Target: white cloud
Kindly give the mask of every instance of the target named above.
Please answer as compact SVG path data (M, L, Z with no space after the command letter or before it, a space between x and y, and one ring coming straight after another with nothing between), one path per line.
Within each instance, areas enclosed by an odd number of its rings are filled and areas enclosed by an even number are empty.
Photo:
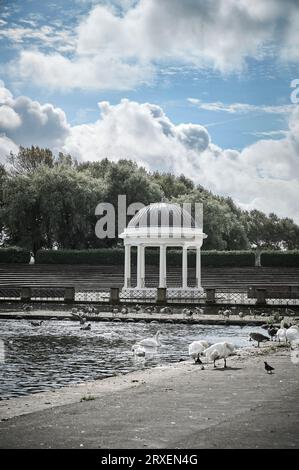
M8 89L5 88L4 84L0 80L0 134L2 141L0 153L2 161L8 153L7 149L15 150L18 145L26 146L37 145L51 148L55 150L59 149L70 131L70 127L67 122L65 114L60 108L56 108L50 104L41 104L26 97L22 96L14 98Z
M139 103L125 99L113 106L107 100L99 103L101 114L96 122L71 127L67 122L63 111L48 104L41 104L26 97L13 97L3 84L0 88L0 95L3 113L7 117L7 107L11 110L13 118L8 126L0 128L0 160L11 151L17 152L17 145L37 145L50 147L55 151L62 150L70 153L82 161L95 161L106 157L116 161L121 158L131 158L151 170L169 171L178 175L183 173L194 181L217 194L230 196L243 208L257 208L266 212L275 212L280 216L291 216L299 223L299 108L295 109L289 120L289 129L280 140L260 140L240 151L220 148L211 142L210 136L206 128L197 124L189 123L174 124L165 114L161 107L150 103ZM14 112L20 120L12 125L15 117Z
M295 111L290 120L290 128L281 140L261 140L245 148L241 152L229 149L223 149L211 143L209 134L204 127L193 124L174 125L159 106L146 103L141 104L123 99L118 105L112 105L107 102L100 102L101 118L93 123L73 127L65 143L64 149L82 160L96 160L106 157L115 160L122 158L130 158L150 169L157 169L185 175L215 193L230 196L241 206L248 209L257 208L267 213L273 211L279 215L293 217L299 224L299 112Z
M258 112L259 113L282 114L288 114L293 112L296 106L297 105L292 104L278 105L274 106L260 105L255 105L244 103L237 103L225 104L221 102L204 102L199 99L193 98L188 98L188 101L192 104L196 105L200 109L211 111L220 112L225 112L233 114L240 113Z
M89 88L100 89L128 89L152 80L157 64L191 65L195 67L210 67L225 73L243 70L248 58L260 59L271 53L281 60L298 61L298 4L297 0L238 0L151 0L141 0L137 2L119 2L125 9L120 9L108 4L100 4L91 9L88 15L80 22L70 43L74 48L73 53L65 55L59 47L61 36L56 31L54 37L48 29L38 32L25 28L12 29L8 32L13 39L23 41L26 34L36 39L45 41L45 45L55 48L54 39L58 41L55 53L47 53L36 50L23 50L13 68L24 79L31 79L37 84L59 89Z

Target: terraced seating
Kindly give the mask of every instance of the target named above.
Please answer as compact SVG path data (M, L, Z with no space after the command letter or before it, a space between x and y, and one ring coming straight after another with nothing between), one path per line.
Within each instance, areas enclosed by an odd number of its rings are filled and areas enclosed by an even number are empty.
M73 286L78 290L100 290L112 287L123 287L123 268L119 266L59 265L36 265L0 264L0 286ZM266 285L280 286L285 285L299 285L299 268L273 268L265 267L257 268L253 267L239 268L218 268L202 267L202 287L215 287L246 290L250 286L257 285L261 286ZM176 287L181 285L181 267L167 267L167 283L169 287ZM157 266L146 266L146 287L157 287L159 274ZM188 285L192 287L195 283L195 271L192 267L188 269ZM132 286L136 285L136 270L132 268Z

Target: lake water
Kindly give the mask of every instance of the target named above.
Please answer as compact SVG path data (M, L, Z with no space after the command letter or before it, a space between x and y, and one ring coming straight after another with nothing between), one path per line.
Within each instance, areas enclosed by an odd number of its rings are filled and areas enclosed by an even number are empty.
M123 323L105 322L93 322L91 331L81 331L78 322L52 320L44 321L41 327L34 327L28 320L0 320L0 345L4 351L4 361L0 362L0 399L5 399L53 389L90 380L100 379L119 374L174 362L188 358L188 344L195 340L204 339L212 343L228 340L238 347L242 347L252 344L248 342L249 333L253 331L265 332L258 327L253 327L173 324ZM161 332L161 339L162 346L157 350L143 358L133 356L131 350L132 345L137 341L154 335L159 328Z

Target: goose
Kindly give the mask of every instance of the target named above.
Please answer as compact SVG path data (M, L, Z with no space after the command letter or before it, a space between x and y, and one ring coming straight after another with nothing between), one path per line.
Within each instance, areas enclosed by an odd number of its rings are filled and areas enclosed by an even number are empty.
M161 332L158 330L153 338L146 338L138 342L137 344L140 346L152 348L155 348L161 346L161 344L159 340L159 336Z
M141 346L137 343L138 344L134 344L131 349L134 355L137 356L142 356L144 357L146 353L146 352L145 348Z
M200 356L204 350L205 350L209 347L209 343L208 342L203 340L198 340L200 341L193 341L189 346L189 356L191 356L195 361L195 363L203 364L202 363L201 359L200 361Z
M214 362L214 368L216 368L215 360L224 359L224 368L226 368L227 367L226 362L226 358L232 354L234 350L234 346L232 343L226 342L219 342L209 347L203 351L203 353L206 357L208 361L210 360Z
M259 348L260 342L269 341L270 339L270 338L260 333L254 332L253 332L249 334L249 341L253 340L257 342Z

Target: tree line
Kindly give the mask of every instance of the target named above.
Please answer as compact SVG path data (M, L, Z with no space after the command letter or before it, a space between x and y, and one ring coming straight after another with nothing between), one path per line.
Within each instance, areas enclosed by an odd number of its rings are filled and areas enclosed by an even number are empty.
M126 194L128 205L134 202L141 202L145 205L165 199L170 202L203 202L204 231L208 236L203 245L204 250L244 250L252 248L263 249L291 250L299 248L299 227L289 218L279 218L274 213L267 215L258 210L246 211L240 209L231 198L218 196L198 185L183 175L177 176L169 173L151 172L130 160L124 159L114 162L105 157L101 161L79 163L69 155L61 153L56 157L49 149L36 147L26 148L20 147L19 152L8 156L6 165L0 165L0 246L17 246L29 249L35 253L41 248L76 249L88 249L114 246L122 242L118 239L98 239L95 234L96 217L95 208L101 202L109 202L117 206L118 194Z

